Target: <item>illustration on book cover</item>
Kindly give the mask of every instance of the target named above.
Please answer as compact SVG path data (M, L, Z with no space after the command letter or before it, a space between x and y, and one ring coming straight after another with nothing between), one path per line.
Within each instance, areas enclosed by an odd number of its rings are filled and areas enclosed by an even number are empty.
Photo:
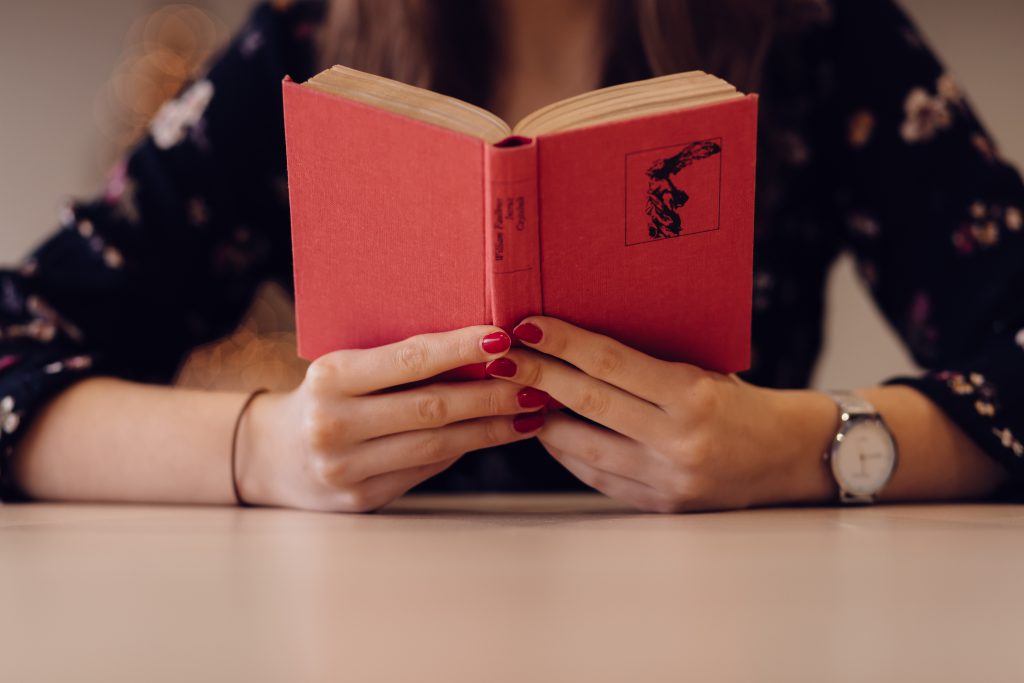
M717 230L719 226L722 144L721 137L633 152L626 156L625 167L627 185L625 214L625 242L627 246Z

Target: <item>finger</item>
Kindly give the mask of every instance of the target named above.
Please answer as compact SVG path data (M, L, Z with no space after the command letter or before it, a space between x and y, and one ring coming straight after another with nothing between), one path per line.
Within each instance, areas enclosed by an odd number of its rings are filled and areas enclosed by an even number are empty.
M327 375L336 390L349 395L360 395L398 385L424 380L453 369L472 364L490 361L503 355L512 343L506 332L495 326L473 326L451 331L417 335L395 343L369 349L356 349L333 352L318 359L314 365L320 366L314 373Z
M350 507L363 511L375 510L391 502L401 496L420 483L440 473L456 462L459 456L438 462L374 476L366 480L350 496Z
M541 439L545 446L551 446L569 454L596 469L650 486L657 482L661 466L637 442L612 431L582 421L569 415L556 413L547 416Z
M332 458L324 464L321 476L328 484L340 488L348 487L378 475L441 462L474 450L501 445L533 437L544 423L544 415L540 413L528 413L522 416L479 418L434 429L411 431L379 437L365 442L352 452Z
M508 415L538 410L544 407L549 398L544 392L506 382L497 382L488 379L479 381L438 383L393 393L364 396L350 402L347 407L352 438L358 441L400 432L435 428L454 423L482 417Z
M514 336L529 347L566 361L589 375L656 404L667 398L665 377L678 365L652 357L604 335L589 331L555 318L536 316L524 319L513 331Z
M667 414L657 406L589 375L572 366L549 356L527 350L513 350L504 357L488 364L487 373L523 385L540 389L575 412L633 439L646 443L655 443L666 434L669 426Z
M643 511L657 511L664 508L658 492L645 484L598 469L560 449L549 446L542 437L541 441L551 455L570 472L585 484L609 497L626 503Z

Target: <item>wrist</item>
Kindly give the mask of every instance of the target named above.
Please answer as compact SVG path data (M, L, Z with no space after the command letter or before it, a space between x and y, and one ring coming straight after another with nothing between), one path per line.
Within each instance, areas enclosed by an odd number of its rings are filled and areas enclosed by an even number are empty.
M833 400L824 393L811 390L778 390L775 413L777 442L774 447L780 462L779 472L780 476L773 502L782 503L824 503L836 501L838 495L837 486L824 457L835 435L837 423L837 409Z
M275 490L274 464L276 457L285 446L279 442L283 431L277 423L287 399L287 394L273 393L261 393L252 400L239 419L238 433L233 474L241 501L251 505L275 505L279 499Z

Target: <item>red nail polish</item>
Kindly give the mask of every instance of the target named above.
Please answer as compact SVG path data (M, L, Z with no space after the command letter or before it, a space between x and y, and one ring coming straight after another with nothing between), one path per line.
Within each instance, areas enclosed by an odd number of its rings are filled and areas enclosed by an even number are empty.
M537 326L531 323L521 323L514 328L512 332L515 337L521 341L532 344L539 343L543 336L541 329Z
M543 426L545 418L543 413L530 413L528 414L522 414L518 415L513 418L513 428L520 433L528 433L536 430Z
M488 363L485 367L485 373L500 377L513 377L517 372L517 367L513 360L506 358L499 358Z
M490 354L506 352L511 346L511 339L504 331L497 331L484 336L481 340L481 346L484 351Z
M525 387L518 391L516 395L518 405L523 408L533 408L545 405L551 400L549 396L546 392L530 387Z

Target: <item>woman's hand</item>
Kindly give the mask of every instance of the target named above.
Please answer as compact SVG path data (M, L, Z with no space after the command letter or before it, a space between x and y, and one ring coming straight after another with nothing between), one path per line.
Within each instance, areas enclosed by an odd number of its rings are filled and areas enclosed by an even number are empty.
M237 472L241 496L248 503L336 511L369 511L383 506L422 481L444 470L468 451L530 438L543 423L543 414L525 414L542 406L547 398L542 392L488 379L473 381L429 384L382 393L386 389L431 378L458 367L504 357L512 341L497 327L477 326L443 333L425 334L374 349L337 351L313 361L301 386L291 393L257 396L241 424Z
M512 333L534 351L517 349L488 365L489 374L541 390L596 425L567 414L551 414L538 437L553 457L584 482L607 495L646 510L666 512L734 508L776 503L825 501L836 492L821 458L836 427L836 407L828 397L814 392L770 390L754 387L734 377L705 371L691 365L658 360L611 339L549 317L526 318Z

